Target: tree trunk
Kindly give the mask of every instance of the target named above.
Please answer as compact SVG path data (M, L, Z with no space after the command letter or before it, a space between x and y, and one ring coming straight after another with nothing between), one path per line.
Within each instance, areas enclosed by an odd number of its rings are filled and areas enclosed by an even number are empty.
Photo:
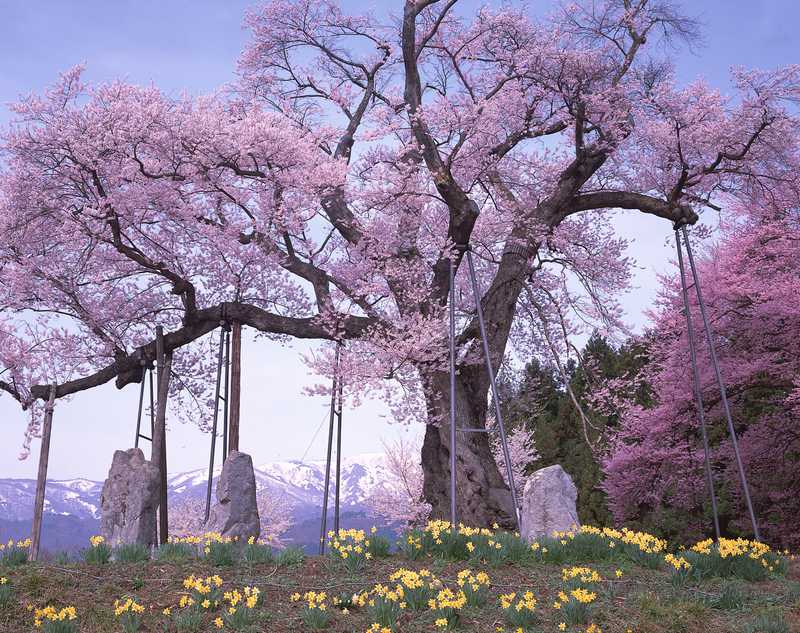
M469 526L490 527L494 522L507 529L516 529L516 522L511 493L500 473L490 447L488 434L480 432L458 432L456 437L457 447L456 478L456 499L457 521ZM450 519L450 477L449 376L447 372L436 372L425 377L425 392L429 418L422 449L422 464L424 475L423 494L432 507L432 518ZM470 365L459 367L456 383L456 423L458 428L485 428L489 382L480 366Z

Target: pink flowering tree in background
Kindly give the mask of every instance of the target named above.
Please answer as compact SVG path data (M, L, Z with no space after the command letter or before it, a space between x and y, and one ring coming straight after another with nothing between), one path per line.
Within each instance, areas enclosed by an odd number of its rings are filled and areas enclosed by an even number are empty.
M429 517L431 506L424 500L423 489L424 474L420 461L421 442L402 437L392 442L383 442L385 468L388 476L367 499L367 503L374 513L392 523L413 526L423 525Z
M259 490L256 496L260 523L260 532L259 541L277 546L284 545L283 536L294 524L292 503L284 496L272 494L267 490ZM169 501L169 532L171 537L198 536L204 534L206 530L204 522L205 506L205 499L197 496L181 495Z
M542 322L557 321L557 330L570 337L585 327L615 328L621 315L615 299L627 286L630 263L608 220L614 209L635 209L671 221L693 223L712 198L775 185L769 171L785 163L798 125L783 103L797 93L798 69L759 73L735 71L736 95L727 99L703 82L679 88L660 43L680 44L696 35L696 26L668 1L570 3L540 21L513 7L465 15L457 0L406 0L389 16L349 16L330 0L275 0L247 14L251 39L240 60L238 83L230 94L175 100L157 90L120 83L84 86L80 69L69 70L52 89L16 104L17 120L4 135L0 214L0 389L34 410L55 383L58 399L115 379L118 388L139 380L141 361L155 358L154 325L164 326L166 351L176 351L171 401L180 410L189 393L204 407L213 381L203 347L222 320L234 320L268 336L345 342L341 371L351 399L377 394L389 403L399 421L426 423L422 450L423 494L435 517L448 514L449 459L446 301L450 260L457 266L457 410L461 427L485 427L489 382L481 357L475 307L462 266L462 245L470 243L475 253L492 361L498 368L512 345L526 355L549 354L555 344L542 338ZM458 437L459 515L470 524L513 524L511 497L484 433ZM333 370L331 344L309 360L313 370L328 378Z
M752 200L732 205L718 242L711 246L699 263L699 272L742 454L758 518L766 540L796 549L800 543L800 530L795 519L800 513L800 434L797 423L800 412L800 305L797 299L800 292L800 190L788 188L783 192L754 192ZM610 507L617 521L635 520L663 527L671 521L673 529L686 527L696 534L709 532L710 504L703 463L703 450L691 385L692 377L679 277L665 278L652 333L648 336L651 361L641 378L651 383L657 402L652 408L629 407L623 411L620 426L604 465ZM726 534L749 533L749 524L719 395L701 327L695 327L702 394L706 405L716 489L721 501L721 525ZM702 323L696 302L690 292L692 317L697 325Z

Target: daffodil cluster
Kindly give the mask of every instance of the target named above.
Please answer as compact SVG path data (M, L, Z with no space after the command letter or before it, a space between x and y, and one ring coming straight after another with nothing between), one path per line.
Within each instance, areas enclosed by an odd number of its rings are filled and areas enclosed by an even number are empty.
M483 571L474 573L469 569L464 569L458 573L456 583L464 594L466 598L467 605L473 607L480 607L486 602L490 586L490 579L487 573Z
M90 564L105 564L109 562L111 558L111 550L103 536L99 535L94 535L89 538L90 547L82 552L83 557L85 561Z
M34 627L40 628L46 633L74 633L77 629L77 609L73 606L68 606L58 609L50 605L43 608L34 610Z
M28 551L31 545L31 538L15 541L11 538L5 543L0 543L0 563L9 566L15 566L23 564L28 561Z
M327 605L328 595L324 592L307 591L302 595L296 592L290 596L290 602L298 602L302 600L304 604L301 616L307 627L314 629L323 629L327 627L332 617Z
M463 590L454 591L448 587L444 587L437 593L435 597L429 601L429 608L434 612L435 624L439 629L451 630L457 628L460 618L460 613L467 603L467 599Z
M666 541L650 534L627 529L599 528L588 524L580 527L574 526L571 530L553 532L550 538L543 539L539 547L532 548L537 557L548 562L562 562L570 560L600 561L604 560L626 558L638 564L653 568L661 565L663 553L667 546Z
M407 608L408 604L406 600L406 592L402 584L396 584L392 586L381 584L380 583L375 585L369 593L366 601L368 613L373 621L390 628L394 628L398 621L403 610Z
M31 539L27 537L27 539L15 541L13 539L9 539L7 543L0 543L0 552L16 548L17 549L29 549L31 545Z
M537 603L536 599L531 591L527 591L521 594L514 592L500 595L499 599L501 608L507 623L516 629L521 630L526 630L534 626L538 621L538 615L536 611Z
M347 569L352 572L363 569L367 561L371 559L373 554L369 551L370 541L363 529L341 529L337 532L328 531L328 544L331 555L336 559L342 562Z
M771 575L785 573L788 564L786 558L779 553L773 552L767 544L741 538L734 539L720 538L718 542L708 539L699 542L683 553L683 557L690 566L691 574L699 578L707 576L736 577L751 581L757 581L765 579ZM682 570L676 567L677 572Z
M441 583L428 569L423 569L416 571L401 568L390 575L389 580L397 583L402 586L404 593L405 601L410 609L417 611L427 608L428 602L433 596L436 590L441 587Z
M229 626L235 630L244 629L255 622L255 610L259 603L261 593L257 587L245 586L241 591L234 589L223 594L223 600L226 604L225 613L225 620Z
M565 588L558 593L558 599L553 603L553 608L560 611L567 622L571 624L584 624L589 621L590 611L590 606L597 598L597 592L586 586L600 582L602 578L596 571L588 567L573 567L562 569L562 580Z
M141 626L141 615L146 609L133 598L129 597L115 600L114 605L114 614L119 619L119 623L124 633L137 633Z

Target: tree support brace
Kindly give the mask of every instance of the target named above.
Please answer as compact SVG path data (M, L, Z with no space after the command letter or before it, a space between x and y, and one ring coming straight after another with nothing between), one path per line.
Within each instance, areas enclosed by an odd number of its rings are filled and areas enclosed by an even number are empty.
M340 516L341 453L342 437L342 414L343 382L340 372L341 343L337 343L335 355L333 380L332 381L328 438L326 460L326 468L320 530L320 538L319 551L320 555L324 554L325 546L325 539L327 535L327 523L328 503L330 487L330 476L334 430L334 422L336 422L336 461L335 484L334 513L334 532L338 533Z
M693 337L693 330L688 301L688 288L686 284L681 244L681 233L687 253L696 296L701 315L710 356L721 398L740 480L755 539L760 541L760 535L747 480L738 445L736 433L733 423L724 382L721 373L713 341L713 335L702 296L699 279L685 224L676 224L674 228L675 232L687 325L687 329L693 373L695 399L700 422L705 455L705 463L714 517L715 534L719 540L720 533L716 500L714 489L707 436L703 401Z
M494 369L492 365L479 289L471 249L468 244L456 246L465 253L476 308L487 373L489 377L496 420L501 442L512 500L514 507L514 516L518 529L520 526L520 513L510 456L500 404ZM456 502L457 494L456 479L457 445L456 432L491 432L487 429L457 428L456 423L456 365L455 342L455 260L451 256L449 268L449 357L450 385L450 472L451 529L455 530L457 525L457 515Z
M142 360L141 362L142 368L142 372L139 399L136 426L135 440L134 447L138 448L140 438L152 442L153 432L155 425L154 390L153 381L153 367ZM143 410L145 387L146 379L149 375L150 418L150 437L141 434L141 421Z
M207 481L206 502L204 516L204 524L208 521L210 513L214 467L220 404L221 400L223 404L223 464L227 454L229 383L230 337L230 326L224 321L220 321L220 333L217 358L217 366L213 418L211 433L210 455ZM223 370L223 365L225 369L224 395L221 395Z
M34 561L38 560L41 538L44 505L50 446L51 432L56 389L56 384L50 386L49 397L45 409L43 424L40 453L37 476L32 533L32 539L30 553L30 559Z

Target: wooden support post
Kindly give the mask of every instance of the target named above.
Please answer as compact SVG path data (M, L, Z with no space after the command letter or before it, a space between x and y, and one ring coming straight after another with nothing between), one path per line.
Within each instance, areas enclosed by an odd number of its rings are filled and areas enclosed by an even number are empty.
M43 424L42 437L37 477L32 534L32 540L30 552L30 559L34 561L38 559L41 537L44 504L49 455L52 421L56 389L56 385L51 385L49 396L46 406Z
M239 451L239 446L240 413L241 391L241 344L242 328L241 323L233 322L232 327L231 377L229 434L228 451Z
M157 393L156 416L152 439L152 446L151 461L157 465L160 475L159 530L159 541L162 545L167 542L168 536L167 462L166 445L166 409L171 370L172 356L171 352L165 354L163 336L163 328L159 325L156 329L157 368Z

